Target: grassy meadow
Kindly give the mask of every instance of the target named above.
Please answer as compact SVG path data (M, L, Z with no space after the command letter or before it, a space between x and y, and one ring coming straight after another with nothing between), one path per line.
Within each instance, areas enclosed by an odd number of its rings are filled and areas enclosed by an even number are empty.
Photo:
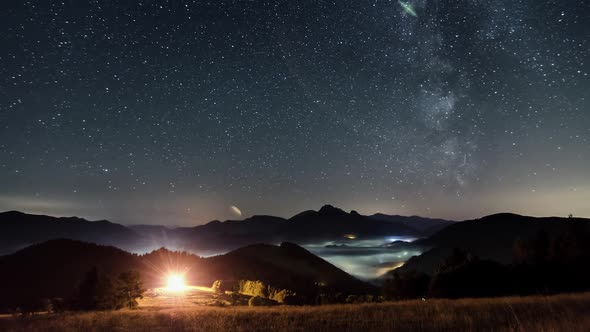
M322 306L230 307L189 306L165 307L145 306L135 310L50 314L42 314L26 317L0 316L0 330L7 331L169 331L454 331L590 331L590 293L549 296L517 297L448 300L442 299L365 304L347 304Z

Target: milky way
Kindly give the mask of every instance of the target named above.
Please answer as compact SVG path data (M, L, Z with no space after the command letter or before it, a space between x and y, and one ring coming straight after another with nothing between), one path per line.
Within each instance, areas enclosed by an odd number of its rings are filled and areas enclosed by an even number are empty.
M262 214L289 215L327 203L365 213L415 214L460 219L502 211L539 215L576 215L590 217L590 97L589 62L590 7L582 1L481 0L463 1L235 1L3 1L0 5L0 195L0 210L17 209L29 212L111 219L123 223L197 224L214 219L236 218L234 207L244 215Z

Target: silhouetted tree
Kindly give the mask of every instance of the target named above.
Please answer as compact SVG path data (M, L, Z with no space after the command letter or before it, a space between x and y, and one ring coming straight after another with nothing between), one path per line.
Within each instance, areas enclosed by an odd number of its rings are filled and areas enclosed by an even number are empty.
M56 313L62 312L68 309L68 304L64 298L52 298L51 301L52 311Z
M452 252L451 253L443 262L439 267L439 270L442 271L449 269L454 268L463 264L467 263L469 259L468 254L463 250L459 248L453 248Z
M383 297L388 300L412 299L425 297L427 295L430 278L427 274L412 271L404 273L400 273L394 271L393 276L385 280L382 289Z
M120 274L117 279L116 288L116 303L115 307L117 308L121 307L134 308L138 306L137 300L138 298L142 299L145 291L143 288L140 276L138 272L134 271L128 271Z
M75 302L73 308L84 310L105 310L118 309L124 307L132 308L137 306L136 298L142 298L144 291L140 277L138 272L132 271L123 272L113 281L110 277L99 272L97 268L95 266L87 272L79 287L77 300Z
M515 241L513 248L513 261L517 264L546 265L549 261L552 244L552 240L545 230L539 230L533 238L529 239L519 239Z
M104 310L113 308L115 305L115 297L113 284L111 279L107 276L99 272L97 268L94 267L87 272L79 287L77 303L74 306L79 309L86 310Z
M544 230L540 230L537 235L533 240L532 245L533 246L532 251L532 259L534 264L542 265L547 263L549 258L550 246L550 241L548 233Z
M51 300L47 298L44 298L40 300L40 304L41 308L42 311L50 313L53 312L53 305Z
M521 238L519 238L514 241L512 252L512 260L514 264L521 264L526 262L528 258L528 245L527 241Z
M457 298L466 297L499 296L510 293L510 285L508 272L506 268L500 264L492 261L473 258L454 266L447 266L443 269L441 269L433 276L429 285L428 296L433 297Z

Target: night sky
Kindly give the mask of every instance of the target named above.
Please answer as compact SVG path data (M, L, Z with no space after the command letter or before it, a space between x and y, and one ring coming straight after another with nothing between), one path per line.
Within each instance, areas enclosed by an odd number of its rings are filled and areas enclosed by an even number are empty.
M240 218L235 205L245 217L256 214L290 215L327 204L368 214L377 212L462 219L505 211L531 215L590 216L590 5L584 1L495 0L321 1L218 1L40 1L6 0L0 1L0 209L111 220L122 223L155 223L173 225L194 225L214 219Z

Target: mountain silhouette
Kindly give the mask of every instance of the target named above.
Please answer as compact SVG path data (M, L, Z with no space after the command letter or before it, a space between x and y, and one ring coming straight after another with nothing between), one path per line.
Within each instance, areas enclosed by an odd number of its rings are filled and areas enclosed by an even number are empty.
M542 231L550 235L556 236L568 232L575 234L588 234L590 230L590 219L575 218L544 217L540 218L507 213L500 213L477 219L454 223L427 238L420 239L414 242L412 246L419 247L425 251L422 255L414 257L407 261L400 271L414 270L430 274L434 272L455 247L478 257L504 264L512 263L515 241L530 239Z
M305 211L287 219L272 216L258 215L242 220L214 221L199 226L171 228L155 225L139 225L125 226L104 220L98 221L88 221L77 217L63 218L27 214L15 211L0 213L0 254L7 254L29 245L52 239L65 238L105 245L112 245L133 252L142 253L161 247L190 251L204 255L210 255L222 253L254 243L279 243L287 241L303 244L318 243L342 239L346 236L353 235L357 238L396 236L418 237L431 234L435 230L450 223L445 220L414 217L386 216L363 216L353 210L349 213L329 205L325 205L318 211Z
M389 215L379 213L369 216L370 219L385 221L388 221L394 223L400 223L417 231L422 233L422 235L426 235L433 234L451 224L455 222L447 220L441 219L435 219L425 218L417 216L411 216Z
M318 211L306 211L294 216L286 221L285 225L282 229L283 234L287 239L295 241L319 241L337 238L342 238L347 234L354 234L357 238L368 237L380 237L389 235L414 236L418 234L416 230L401 223L373 219L361 215L354 211L348 213L342 210L329 205L325 205Z
M52 239L66 238L108 245L114 245L124 249L132 250L142 245L142 237L132 230L122 225L103 220L97 221L89 221L75 217L65 217L59 218L48 216L27 214L15 211L0 213L0 254L10 253L29 245Z
M288 219L278 217L258 215L243 220L213 221L203 225L192 227L184 227L173 229L163 229L159 227L139 226L130 228L164 246L174 243L173 247L206 254L221 252L238 248L249 244L261 242L274 243L289 241L301 244L319 243L341 239L351 234L358 238L365 238L391 236L402 236L417 237L432 234L433 230L437 230L436 226L443 227L451 222L446 220L415 217L409 217L391 216L392 220L387 220L384 214L382 219L364 216L354 211L348 213L330 205L325 205L319 211L310 210L302 212Z

